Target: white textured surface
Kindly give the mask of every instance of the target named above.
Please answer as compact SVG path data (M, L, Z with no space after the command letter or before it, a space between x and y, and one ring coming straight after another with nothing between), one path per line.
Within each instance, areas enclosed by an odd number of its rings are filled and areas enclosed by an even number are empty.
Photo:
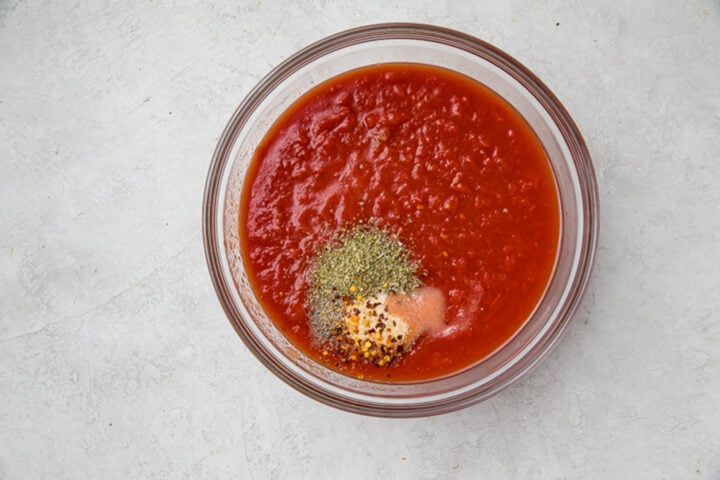
M276 1L181 2L19 2L12 0L0 3L0 479L70 478L408 478L719 479L720 473L720 53L720 5L716 2L662 0L642 9L642 2L584 1L410 2L309 0L292 4ZM362 24L398 20L436 23L479 36L509 52L538 74L560 97L583 131L596 164L602 205L601 239L594 278L582 309L561 344L536 371L495 398L463 411L438 417L402 421L359 417L316 404L272 376L244 347L225 318L212 290L202 251L200 219L204 177L217 138L236 105L262 75L292 52L332 32Z

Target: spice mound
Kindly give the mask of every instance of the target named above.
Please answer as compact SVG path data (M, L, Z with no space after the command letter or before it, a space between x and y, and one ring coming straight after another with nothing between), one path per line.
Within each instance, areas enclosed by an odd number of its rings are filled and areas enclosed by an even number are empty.
M427 331L439 328L444 324L445 301L442 293L437 289L422 285L416 274L417 266L411 259L410 252L401 241L389 232L372 223L365 223L339 233L320 251L310 266L309 281L309 294L310 316L314 335L324 346L348 362L360 361L374 363L379 366L390 365L410 349L417 338Z

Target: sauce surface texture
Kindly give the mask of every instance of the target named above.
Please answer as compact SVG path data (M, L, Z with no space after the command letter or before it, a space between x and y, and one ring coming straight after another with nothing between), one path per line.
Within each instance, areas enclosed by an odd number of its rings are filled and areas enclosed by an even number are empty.
M552 273L559 243L559 204L555 181L543 147L523 118L497 94L468 78L440 68L413 64L383 64L348 72L319 85L296 101L271 128L256 152L244 185L240 216L243 256L253 288L274 323L295 345L317 361L352 376L384 382L406 382L436 378L462 370L491 355L521 328L543 295ZM392 232L412 253L422 284L441 290L445 299L445 328L420 337L408 353L390 366L345 361L313 338L308 317L308 267L318 250L339 230L369 220Z

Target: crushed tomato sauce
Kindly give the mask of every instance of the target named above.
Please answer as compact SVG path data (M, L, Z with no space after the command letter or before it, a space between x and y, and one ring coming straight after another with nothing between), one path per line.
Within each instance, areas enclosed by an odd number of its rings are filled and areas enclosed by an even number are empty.
M521 328L543 295L552 273L558 249L560 227L558 194L551 167L539 139L521 116L497 94L465 76L436 67L416 64L381 64L345 73L315 87L297 101L274 123L256 152L245 182L240 209L240 232L243 256L253 288L272 320L295 345L318 362L355 377L385 382L425 381L457 372L491 355ZM327 350L312 336L307 312L308 266L318 249L339 229L372 219L395 234L408 247L419 267L418 276L425 285L441 290L445 298L445 328L422 336L400 360L388 366L349 362Z

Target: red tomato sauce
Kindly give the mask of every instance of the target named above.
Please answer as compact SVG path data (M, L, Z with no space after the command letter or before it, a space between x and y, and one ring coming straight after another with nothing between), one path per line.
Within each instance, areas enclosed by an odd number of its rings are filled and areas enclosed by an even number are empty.
M432 379L460 371L491 355L522 327L541 298L552 274L558 249L560 223L558 194L551 167L540 141L522 117L497 94L467 77L436 67L412 64L382 64L345 73L314 88L291 106L272 127L257 150L244 186L240 215L240 230L244 258L254 290L277 327L302 351L326 366L356 377L387 382L402 382ZM422 283L440 289L446 298L446 327L442 332L421 337L409 352L391 366L346 362L324 350L311 335L307 307L307 278L309 261L336 230L371 218L392 230L413 253Z

